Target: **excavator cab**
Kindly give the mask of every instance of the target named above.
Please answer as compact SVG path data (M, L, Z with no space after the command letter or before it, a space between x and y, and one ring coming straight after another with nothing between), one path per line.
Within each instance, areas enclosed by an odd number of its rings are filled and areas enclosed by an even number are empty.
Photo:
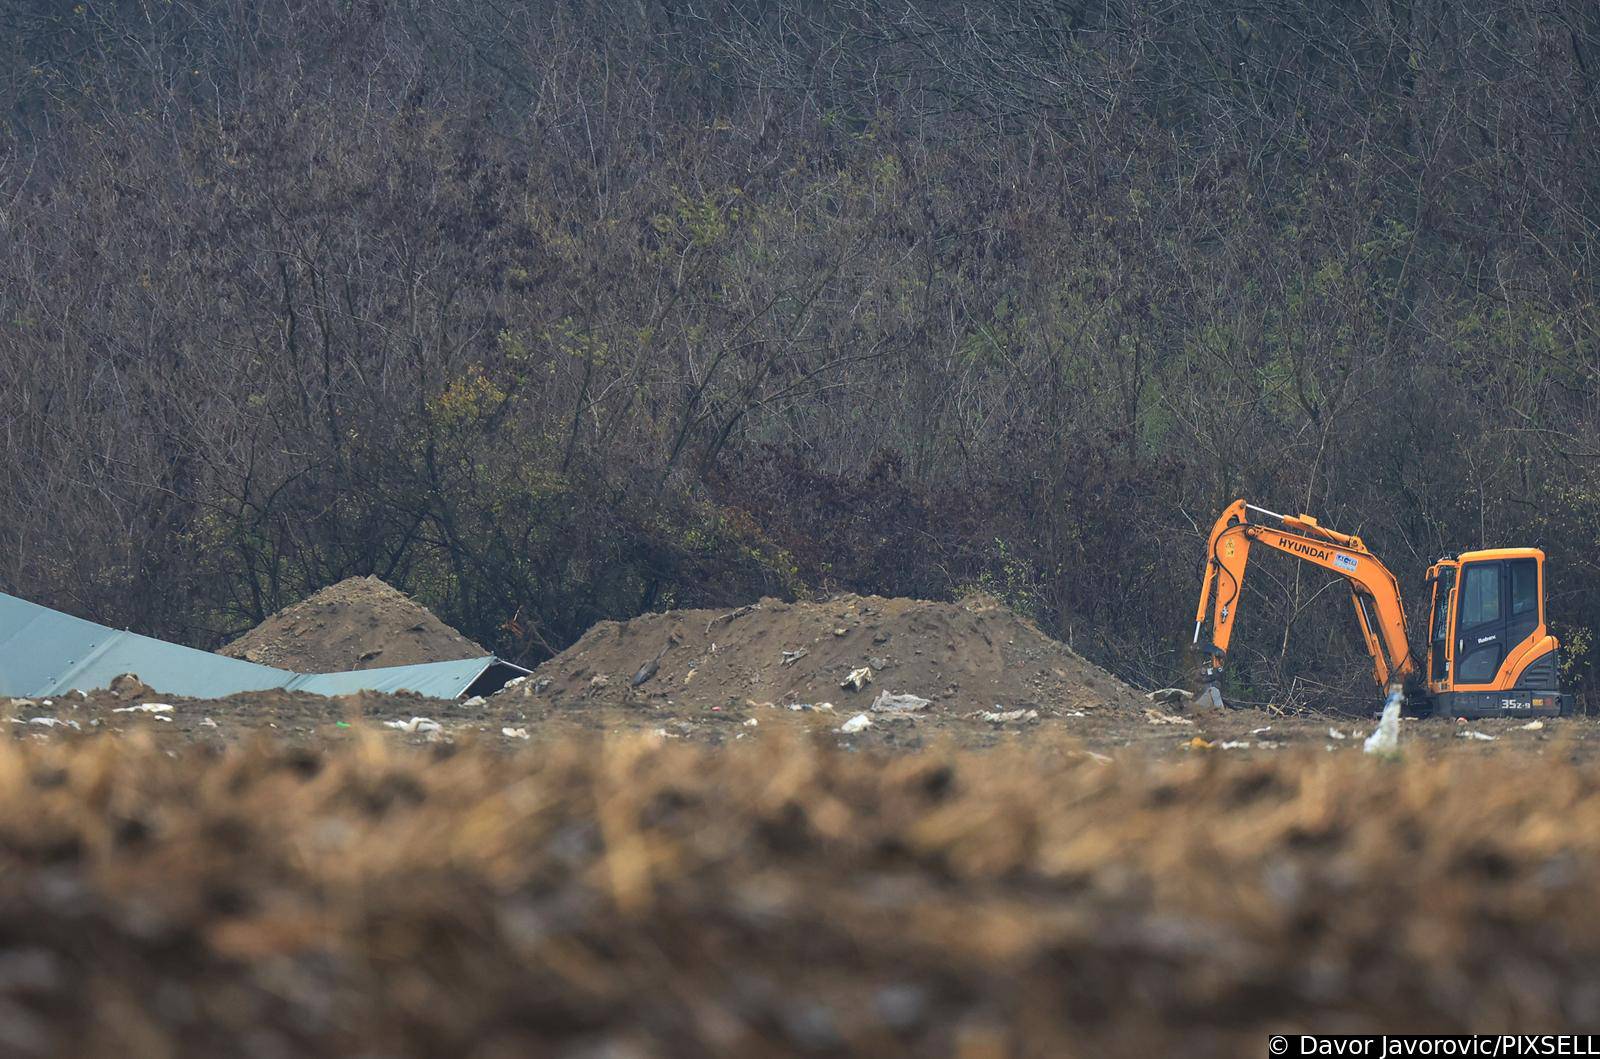
M1426 682L1435 715L1475 718L1490 716L1547 716L1563 712L1567 701L1559 689L1558 642L1545 627L1545 554L1536 548L1507 548L1468 552L1436 562L1427 573L1431 593Z

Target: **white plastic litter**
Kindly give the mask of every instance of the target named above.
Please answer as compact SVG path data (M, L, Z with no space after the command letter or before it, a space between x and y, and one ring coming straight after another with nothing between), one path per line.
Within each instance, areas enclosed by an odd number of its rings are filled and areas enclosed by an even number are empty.
M112 709L113 713L127 713L138 712L154 714L163 714L173 712L174 707L169 704L153 702L149 702L133 706Z
M1458 738L1480 741L1493 741L1498 738L1479 731L1467 729L1463 729L1457 733Z
M1330 738L1337 740L1344 740L1347 738L1346 734L1336 728L1329 727L1327 733Z
M854 716L845 722L838 731L846 734L853 734L858 733L872 726L872 721L865 712Z
M1219 748L1224 750L1233 749L1248 749L1252 744L1248 741L1225 741L1219 744Z
M1396 757L1399 753L1399 734L1400 712L1403 702L1403 695L1397 690L1390 693L1384 707L1379 725L1363 744L1365 753Z
M1039 716L1037 709L1018 709L1010 711L982 711L978 715L981 720L993 723L1019 722L1037 720Z
M526 728L518 727L503 727L501 731L503 736L510 738L524 739L525 740L530 738L529 732Z
M1543 721L1535 719L1526 724L1519 726L1521 730L1532 731L1542 730L1544 727Z
M69 727L75 730L81 730L79 723L71 720L40 716L29 719L28 724L46 727Z
M397 720L384 722L386 727L409 733L426 733L442 731L442 725L432 719L414 716L408 721Z
M757 719L752 717L745 720L743 723L745 727L756 727L760 724Z
M895 694L886 690L881 692L870 708L872 712L889 713L910 713L925 710L931 705L931 701L911 694Z
M209 728L215 728L219 727L216 721L209 717L204 717L201 722L201 726Z
M524 676L519 676L508 681L504 686L504 688L510 688L518 686L529 680L525 674Z
M858 691L866 684L872 682L873 674L871 667L861 667L851 671L847 677L840 683L840 687Z
M484 697L475 695L462 702L462 707L476 707L484 705L486 701Z

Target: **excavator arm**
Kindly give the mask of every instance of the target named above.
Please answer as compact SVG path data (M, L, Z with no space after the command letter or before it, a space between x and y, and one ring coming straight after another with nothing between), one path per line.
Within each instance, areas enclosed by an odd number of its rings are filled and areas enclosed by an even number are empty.
M1201 648L1201 635L1208 618L1211 624L1210 642L1202 648L1206 657L1204 675L1208 683L1220 675L1229 647L1251 546L1257 543L1314 564L1344 578L1349 585L1361 633L1372 658L1377 682L1386 691L1403 684L1417 669L1409 644L1404 609L1397 581L1384 564L1365 547L1360 538L1327 529L1308 515L1285 516L1251 505L1240 498L1223 511L1210 532L1200 600L1196 613L1195 644Z

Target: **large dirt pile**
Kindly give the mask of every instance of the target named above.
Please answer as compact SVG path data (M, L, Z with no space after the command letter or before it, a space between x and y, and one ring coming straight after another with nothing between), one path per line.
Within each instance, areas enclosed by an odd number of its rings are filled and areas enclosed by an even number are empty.
M849 595L826 602L791 603L770 599L730 611L685 610L643 616L628 622L600 622L575 645L539 668L526 688L558 705L577 702L729 705L834 703L839 711L865 709L883 692L914 695L932 701L934 711L1040 708L1069 710L1104 705L1146 705L1134 690L995 601L979 596L957 603ZM860 689L841 687L852 673L869 670Z
M250 632L221 649L220 654L299 672L324 673L479 657L490 653L447 625L409 597L375 577L350 577L274 614Z

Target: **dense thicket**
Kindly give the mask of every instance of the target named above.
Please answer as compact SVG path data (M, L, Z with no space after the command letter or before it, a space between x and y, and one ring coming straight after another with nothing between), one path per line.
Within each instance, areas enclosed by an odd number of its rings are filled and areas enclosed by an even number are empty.
M1552 554L1551 610L1581 683L1600 623L1600 357L1595 258L1600 249L1600 8L1580 0L1302 2L977 0L366 0L0 0L0 588L159 635L209 646L331 579L372 572L414 591L472 637L529 660L571 642L592 620L654 608L840 589L937 596L985 586L1130 679L1171 679L1190 626L1204 527L1237 494L1363 535L1417 596L1427 561L1478 544L1538 543ZM1366 694L1345 594L1311 571L1263 558L1238 633L1244 695Z

